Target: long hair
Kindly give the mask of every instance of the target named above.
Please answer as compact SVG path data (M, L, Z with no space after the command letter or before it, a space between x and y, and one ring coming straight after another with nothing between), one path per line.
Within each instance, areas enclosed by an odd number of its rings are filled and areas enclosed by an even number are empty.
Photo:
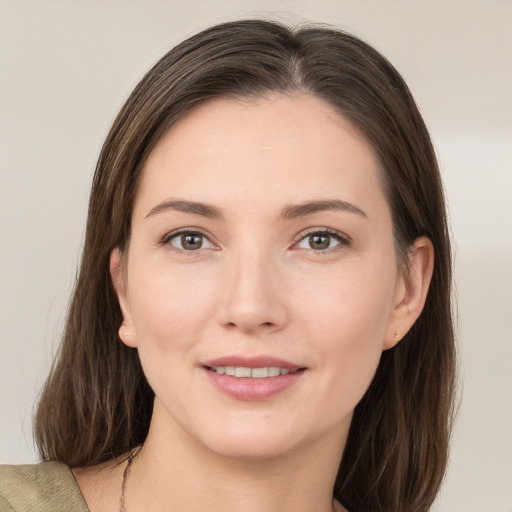
M435 267L424 310L411 330L396 347L384 352L372 383L355 411L333 495L352 512L427 512L435 497L445 473L452 417L455 380L455 350L450 296L451 282L451 256L442 186L435 154L425 125L404 80L388 61L368 44L350 34L325 26L311 25L293 29L270 21L248 20L222 24L201 32L173 48L141 80L120 111L102 148L93 181L82 261L69 309L61 348L41 396L35 420L35 437L43 460L59 460L73 467L93 465L120 455L144 442L149 428L154 396L143 374L137 352L120 342L117 333L122 317L109 271L110 252L118 246L123 251L129 243L131 218L137 187L146 159L159 140L176 121L199 104L217 97L259 97L271 92L306 91L327 101L360 130L379 156L383 186L392 211L397 262L406 271L408 247L423 234L431 239L435 253Z

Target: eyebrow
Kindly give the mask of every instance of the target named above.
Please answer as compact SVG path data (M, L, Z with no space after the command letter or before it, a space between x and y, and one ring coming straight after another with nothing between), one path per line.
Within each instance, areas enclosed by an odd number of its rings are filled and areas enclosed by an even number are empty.
M223 217L222 212L217 207L207 204L193 201L179 200L174 200L170 199L164 201L151 209L145 218L147 218L151 216L168 210L172 210L199 215L209 218L216 219L222 219Z
M310 201L295 205L289 205L284 207L279 218L282 220L288 220L313 214L318 212L334 210L353 213L361 216L367 219L367 216L363 210L349 202L335 199L329 200L320 200Z
M310 201L294 205L288 205L283 208L279 216L279 220L289 220L313 214L318 212L334 210L358 214L367 219L367 215L358 207L349 202L335 199L328 200L318 200ZM220 209L212 205L193 201L168 199L152 208L145 218L149 217L168 210L173 210L202 216L213 219L225 219Z

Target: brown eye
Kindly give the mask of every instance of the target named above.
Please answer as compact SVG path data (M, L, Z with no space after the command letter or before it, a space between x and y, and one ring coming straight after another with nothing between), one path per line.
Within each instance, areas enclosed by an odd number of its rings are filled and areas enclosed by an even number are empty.
M334 248L342 244L348 244L341 234L333 233L325 231L317 231L319 232L314 232L307 235L302 238L297 245L298 248L316 251L322 251Z
M213 247L212 243L201 233L197 232L180 232L169 238L169 243L176 248L183 251L196 251L200 249L210 248Z
M324 250L329 248L331 240L331 236L327 234L313 234L308 237L308 242L311 249L318 250Z
M181 235L181 243L182 247L186 250L196 250L201 248L203 241L202 236L194 234Z

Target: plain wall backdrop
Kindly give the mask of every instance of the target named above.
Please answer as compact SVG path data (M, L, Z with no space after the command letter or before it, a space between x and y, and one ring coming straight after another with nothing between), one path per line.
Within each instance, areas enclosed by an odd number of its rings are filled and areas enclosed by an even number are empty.
M89 188L100 147L118 109L145 71L174 44L208 25L241 17L267 17L293 23L312 21L334 24L361 36L386 55L405 77L429 126L444 177L454 236L461 374L464 385L448 474L435 510L453 512L512 512L512 7L511 0L445 1L319 0L311 1L219 0L200 1L128 0L83 1L0 0L0 446L0 461L7 463L29 463L37 460L31 436L32 409L57 347L83 238Z

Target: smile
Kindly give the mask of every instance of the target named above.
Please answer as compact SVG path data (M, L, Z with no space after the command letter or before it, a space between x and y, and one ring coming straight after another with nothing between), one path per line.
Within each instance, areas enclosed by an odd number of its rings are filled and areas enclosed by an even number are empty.
M260 401L269 399L294 386L302 381L307 372L308 368L296 362L283 359L268 355L261 355L245 356L237 354L232 354L205 361L201 365L204 372L211 384L225 395L238 400L249 401Z
M281 375L287 375L290 373L294 373L300 370L291 370L287 368L273 367L261 367L255 368L239 366L217 366L215 367L209 367L210 370L220 375L225 375L240 378L252 378L259 379L271 377L277 377Z

